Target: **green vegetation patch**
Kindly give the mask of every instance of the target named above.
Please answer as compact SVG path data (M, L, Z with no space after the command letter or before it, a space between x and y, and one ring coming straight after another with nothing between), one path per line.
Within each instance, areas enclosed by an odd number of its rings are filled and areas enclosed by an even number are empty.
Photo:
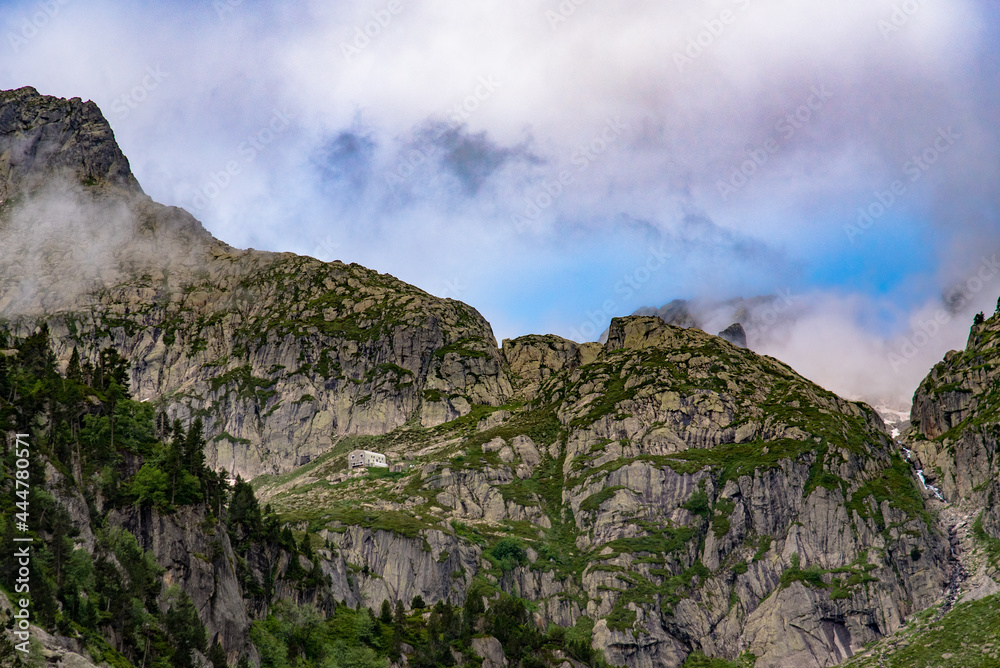
M769 441L757 441L739 444L735 443L723 445L709 449L691 449L663 457L648 458L659 464L668 466L678 473L685 474L692 474L707 468L718 472L720 486L729 480L735 480L743 476L753 476L756 471L764 469L780 468L780 463L785 460L796 461L816 447L814 442L784 439Z
M1000 540L990 536L983 526L983 510L978 514L973 526L973 535L984 551L991 565L995 567L1000 563Z
M825 468L829 450L828 445L824 442L816 451L816 457L810 468L806 484L803 490L803 498L807 497L820 487L832 490L840 489L846 499L847 493L847 483Z
M880 530L889 528L881 510L881 504L886 501L892 506L906 513L909 517L923 520L929 529L933 530L933 520L925 507L922 496L913 477L911 466L897 454L892 453L890 466L882 469L875 477L867 481L852 493L847 503L848 512L857 512L860 517L874 519Z
M615 539L601 545L600 550L611 549L611 553L601 556L600 559L610 559L624 553L634 555L654 555L665 557L684 548L692 541L698 538L699 533L696 528L687 526L677 527L663 527L650 522L639 522L639 526L649 533L645 536L631 537Z
M609 628L623 632L632 628L636 620L636 614L628 604L651 606L659 602L665 612L681 601L698 581L702 581L711 576L711 571L699 561L695 561L693 565L676 575L665 569L654 569L651 573L655 581L637 572L619 571L615 576L628 585L624 588L616 590L619 594L612 611L606 618Z
M723 499L719 499L716 503L715 509L716 513L712 519L711 525L715 537L721 539L729 532L731 525L729 518L736 506L731 500Z
M278 392L271 389L277 381L273 379L260 378L253 375L250 364L246 364L228 371L211 379L210 386L213 392L226 388L227 392L234 390L241 399L255 401L259 404L264 404Z
M406 512L359 508L354 504L343 503L330 508L315 512L305 511L294 511L283 513L282 519L289 522L309 521L309 532L315 532L323 528L335 530L334 523L339 522L345 526L358 526L376 531L380 530L393 532L405 537L413 539L420 538L422 530L441 527L426 521L421 521Z
M689 655L682 668L753 668L757 658L748 652L746 652L735 661L731 661L719 658L713 658L707 657L700 652L695 652Z
M754 563L762 560L769 550L774 538L768 535L760 536L757 550L752 560Z
M622 486L611 486L589 496L580 504L580 511L590 512L597 511L607 501L616 495L618 491L629 488Z
M681 507L696 515L700 516L707 521L711 515L710 501L704 489L703 483Z
M462 357L471 358L487 358L488 354L481 350L476 349L470 346L477 345L483 345L483 340L470 337L465 337L453 343L438 349L434 352L434 356L438 358L442 358L450 353L456 354Z
M930 666L937 668L994 668L1000 665L1000 595L995 595L974 602L960 603L938 620L929 609L928 614L919 615L899 633L884 640L867 655L847 661L843 665L852 668L907 668Z
M867 573L876 567L867 563L867 551L864 551L850 566L833 569L823 569L816 566L812 566L804 569L800 567L800 559L797 553L792 554L790 568L784 571L780 577L780 586L784 588L795 582L801 582L806 585L818 589L831 589L831 600L850 598L857 587L878 580Z

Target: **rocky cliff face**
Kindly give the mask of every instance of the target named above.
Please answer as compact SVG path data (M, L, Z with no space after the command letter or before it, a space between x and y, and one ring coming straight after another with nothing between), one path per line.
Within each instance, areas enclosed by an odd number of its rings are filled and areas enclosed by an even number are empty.
M41 186L55 174L87 182L102 182L133 192L141 192L138 182L131 173L128 161L116 143L111 128L96 104L75 98L67 100L41 95L32 87L0 92L0 201Z
M950 505L950 526L944 527L953 534L957 558L956 569L961 577L970 581L965 590L976 589L981 596L1000 590L996 582L1000 579L994 554L1000 553L1000 484L998 480L996 456L1000 445L1000 327L1000 315L972 324L965 351L950 351L931 371L915 392L910 425L904 441L910 448L929 485L940 490L941 499ZM989 558L984 561L980 558L984 552ZM966 541L958 540L959 535L965 535ZM955 596L960 593L957 582Z
M676 299L660 307L641 307L631 315L648 316L657 316L669 324L684 328L698 328L708 332L719 332L719 336L740 347L757 346L761 343L760 338L769 330L786 327L796 319L801 310L796 304L796 299L789 293L784 294L732 299L725 301L695 300Z
M992 466L1000 434L996 424L1000 421L1000 395L997 391L997 381L1000 377L1000 319L995 315L986 322L972 326L965 351L951 351L931 371L915 392L908 441L922 466L929 482L938 485L946 499L952 501L966 499L976 502L984 502L992 496L995 474Z
M383 434L414 418L429 427L468 413L472 404L499 404L512 392L489 326L477 312L464 304L434 298L393 278L354 265L326 264L307 258L227 251L213 257L199 283L176 290L154 278L146 283L123 285L100 293L85 314L69 313L48 319L52 332L61 338L63 358L77 345L89 354L111 344L133 361L132 388L139 399L160 400L173 417L202 416L211 440L208 459L215 466L246 477L287 471L322 454L343 434Z
M504 341L504 354L520 400L500 407L476 406L470 416L427 430L413 424L367 443L410 467L397 479L379 481L350 476L342 470L347 443L297 477L262 480L261 493L284 512L342 526L357 520L360 504L366 528L414 534L405 552L419 558L418 542L431 536L451 536L461 544L488 546L495 537L517 534L529 549L529 562L507 574L465 552L462 578L440 576L439 584L398 591L440 598L478 578L537 602L542 617L568 627L585 615L595 621L594 642L613 663L631 666L679 666L692 651L730 659L752 653L758 666L833 666L868 643L897 629L914 612L934 602L947 578L947 543L934 529L910 472L870 407L845 401L795 375L788 367L696 330L680 330L652 317L613 320L608 343L598 351L550 336ZM377 605L386 591L362 584L363 603ZM400 568L392 559L371 569L373 580Z
M248 636L251 621L236 577L234 553L227 533L217 521L207 517L202 506L180 508L176 514L166 516L149 509L133 508L123 513L114 510L108 520L111 526L117 526L134 534L139 540L140 547L153 553L163 570L163 597L170 587L179 587L190 596L211 639L219 641L227 650L229 660L235 663L240 656L256 657L256 652Z
M900 668L913 665L972 666L996 666L994 631L996 627L995 612L1000 606L1000 519L996 461L1000 416L1000 395L997 391L1000 374L1000 317L996 314L987 319L976 318L964 350L948 352L942 361L936 364L914 393L910 427L902 434L902 444L925 480L928 507L936 517L939 532L949 537L949 579L941 605L924 612L910 625L877 644L848 665L859 667Z

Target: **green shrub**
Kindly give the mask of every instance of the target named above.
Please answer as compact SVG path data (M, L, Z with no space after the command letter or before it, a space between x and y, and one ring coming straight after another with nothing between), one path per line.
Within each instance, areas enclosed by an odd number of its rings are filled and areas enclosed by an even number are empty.
M513 537L504 537L489 551L496 565L504 572L509 572L519 566L527 565L527 552L520 540Z

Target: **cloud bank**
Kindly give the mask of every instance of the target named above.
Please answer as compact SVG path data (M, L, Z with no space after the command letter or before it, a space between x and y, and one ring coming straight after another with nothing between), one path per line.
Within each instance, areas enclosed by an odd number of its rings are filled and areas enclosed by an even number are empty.
M1000 280L982 278L978 291L968 285L998 248L996 21L987 2L900 0L688 0L611 4L580 0L533 0L419 3L397 0L279 3L226 0L147 6L132 2L9 2L1 20L0 88L33 85L43 93L94 99L104 110L145 191L159 201L187 208L216 236L236 246L300 252L328 260L355 261L480 308L502 338L533 332L579 335L595 321L678 298L714 300L791 292L805 304L794 326L761 347L832 389L851 396L884 395L902 402L946 349L963 345L972 313L994 305ZM969 293L956 308L954 286Z

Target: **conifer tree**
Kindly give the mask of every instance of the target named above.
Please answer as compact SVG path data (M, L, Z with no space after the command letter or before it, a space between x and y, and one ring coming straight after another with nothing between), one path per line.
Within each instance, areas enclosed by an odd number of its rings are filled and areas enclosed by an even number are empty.
M391 606L387 598L382 603L380 613L380 622L387 625L391 624L393 621L393 615Z
M171 488L170 505L175 504L178 477L184 467L184 447L185 435L180 419L175 419L173 425L173 435L168 445L164 454L163 467L170 479L171 483Z
M77 347L74 345L68 365L66 375L67 379L77 382L83 382L83 372L81 367L80 356Z
M305 533L300 541L299 550L306 558L312 559L313 553L311 547L311 542L309 534Z
M185 467L188 472L198 477L202 476L205 466L204 448L206 444L203 434L203 422L200 417L196 417L190 427L185 437L183 449L183 454Z
M176 668L194 668L193 654L195 650L203 652L207 649L207 641L204 627L199 618L195 606L186 592L182 592L178 600L167 610L165 619L167 631L174 645L174 652L173 663Z
M224 649L217 639L212 645L210 649L207 657L214 668L227 668L227 657Z

